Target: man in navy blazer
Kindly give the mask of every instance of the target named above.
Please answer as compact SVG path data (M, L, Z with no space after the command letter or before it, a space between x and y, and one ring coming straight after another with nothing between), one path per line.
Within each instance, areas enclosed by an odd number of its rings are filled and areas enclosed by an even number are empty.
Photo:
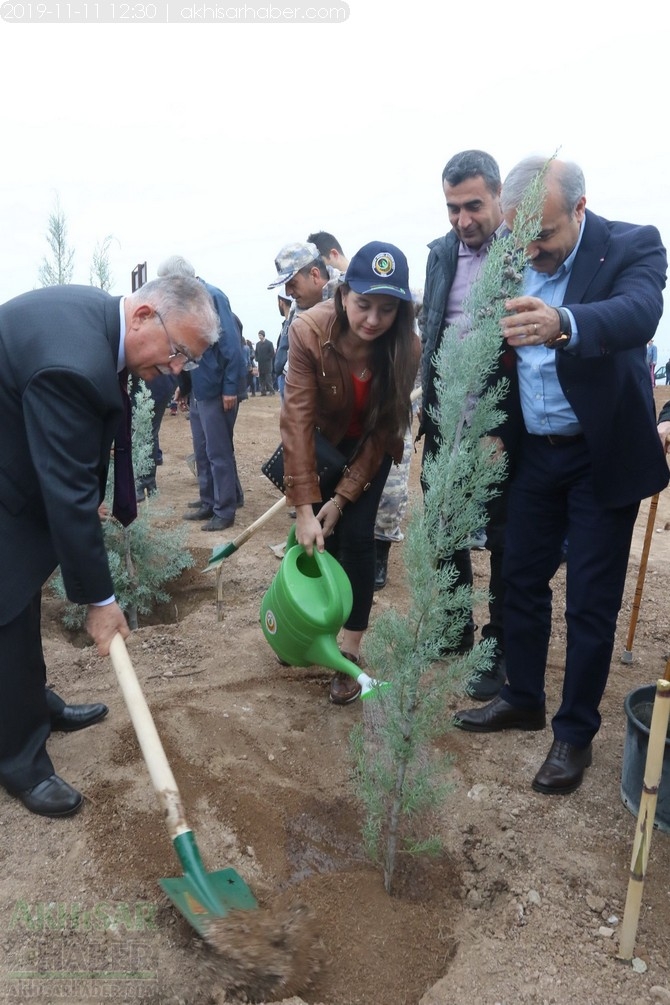
M606 220L587 211L583 174L575 164L528 157L512 170L502 188L502 208L510 228L528 183L544 169L545 196L540 235L528 248L524 295L506 303L508 314L502 321L503 336L517 357L518 392L509 396L523 416L523 431L510 488L504 567L507 681L499 696L486 706L457 713L456 724L467 731L489 732L512 728L535 731L545 727L545 675L551 629L551 580L561 561L561 546L567 537L566 604L567 643L561 705L552 720L554 742L531 787L544 794L565 794L577 789L592 758L592 740L600 726L599 704L606 686L634 525L641 500L666 488L670 475L656 428L654 402L644 354L662 315L667 259L657 228Z
M82 796L55 773L45 745L51 731L81 729L105 717L106 705L70 706L45 686L46 676L40 633L40 597L43 584L59 564L69 600L88 605L87 628L102 655L106 655L115 632L128 636L126 619L116 602L104 545L99 509L104 496L111 447L124 409L118 374L125 369L146 380L166 370L178 374L188 361L193 365L217 335L218 322L203 286L193 279L151 281L129 297L114 297L95 288L75 286L50 287L26 293L0 306L0 389L3 411L0 426L0 647L0 783L35 813L57 817L77 812Z

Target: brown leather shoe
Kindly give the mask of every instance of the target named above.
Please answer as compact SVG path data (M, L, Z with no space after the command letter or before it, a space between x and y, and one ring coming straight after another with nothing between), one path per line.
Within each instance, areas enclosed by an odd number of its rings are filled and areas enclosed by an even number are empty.
M361 692L361 686L354 678L347 674L339 671L330 682L330 699L332 703L340 705L351 703L359 697ZM354 664L359 665L359 658L348 652L342 652L342 655Z
M516 708L498 696L482 708L465 710L456 712L454 718L454 725L462 730L476 732L494 732L509 729L516 729L528 731L537 731L545 728L546 722L545 708L530 709Z
M590 766L592 762L592 745L582 748L575 746L564 741L554 740L546 759L544 763L536 775L532 783L533 790L545 794L568 794L574 791L581 785L585 768Z

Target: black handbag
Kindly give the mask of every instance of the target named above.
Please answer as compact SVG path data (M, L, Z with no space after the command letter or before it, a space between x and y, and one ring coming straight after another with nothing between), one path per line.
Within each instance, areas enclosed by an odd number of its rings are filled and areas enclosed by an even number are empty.
M348 463L347 458L316 428L315 433L315 443L318 478L323 500L330 498ZM271 457L261 465L261 471L280 491L284 492L284 464L283 447L281 443Z

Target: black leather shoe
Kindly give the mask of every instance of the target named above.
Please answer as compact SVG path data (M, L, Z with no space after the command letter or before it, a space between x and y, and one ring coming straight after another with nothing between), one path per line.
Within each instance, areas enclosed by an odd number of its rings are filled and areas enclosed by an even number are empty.
M465 710L456 712L454 718L454 725L463 730L475 732L495 732L507 729L516 729L528 731L537 731L545 728L546 722L545 708L529 709L517 708L511 705L498 696L488 704L481 708Z
M98 722L105 718L109 711L107 705L100 703L93 704L65 705L60 713L51 717L51 731L71 732L81 730Z
M200 505L197 509L193 508L188 512L183 514L183 519L186 520L193 521L208 520L213 517L214 513L213 509L209 506L205 505Z
M11 793L23 802L24 806L30 811L43 816L60 817L72 815L80 809L83 801L82 795L56 774L52 774L51 776L29 789Z
M472 676L465 686L465 692L467 696L475 700L489 702L499 694L506 680L506 664L504 655L498 651L493 658L490 668Z
M573 792L581 785L585 768L590 766L592 762L592 745L582 748L575 746L564 741L554 740L546 759L544 763L536 775L532 783L533 790L545 794L568 794Z
M202 531L221 531L230 528L234 526L234 518L226 519L212 515L201 528Z

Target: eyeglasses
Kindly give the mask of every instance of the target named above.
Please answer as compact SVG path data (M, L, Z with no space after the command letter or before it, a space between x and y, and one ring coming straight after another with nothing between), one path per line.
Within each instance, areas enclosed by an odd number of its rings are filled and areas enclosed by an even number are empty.
M168 364L179 357L183 357L185 361L182 367L182 371L191 371L198 368L201 357L194 357L182 346L174 344L170 338L168 331L161 315L158 310L155 310L155 314L162 326L168 339L168 343L172 351L168 358ZM169 365L160 364L156 364L156 368L163 374L170 374L172 371Z

